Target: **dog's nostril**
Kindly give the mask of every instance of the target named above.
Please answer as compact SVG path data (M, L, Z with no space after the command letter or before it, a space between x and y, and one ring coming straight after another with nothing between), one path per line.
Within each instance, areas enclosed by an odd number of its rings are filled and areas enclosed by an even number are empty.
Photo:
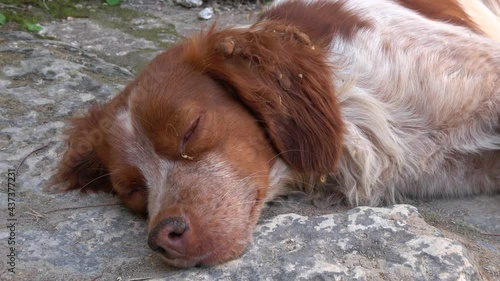
M182 238L181 237L184 232L180 233L179 233L172 232L168 234L168 237L173 240L176 239Z
M188 239L186 233L189 229L189 226L185 218L181 217L169 217L159 222L150 233L148 239L148 245L152 250L163 254L167 253L171 254L172 250L177 253L185 253L188 245Z

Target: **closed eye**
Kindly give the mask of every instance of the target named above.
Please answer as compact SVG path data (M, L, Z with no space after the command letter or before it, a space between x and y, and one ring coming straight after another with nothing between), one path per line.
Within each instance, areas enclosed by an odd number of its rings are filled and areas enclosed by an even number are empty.
M138 182L134 181L132 182L130 182L130 188L128 192L127 193L128 196L131 196L138 192L140 192L146 190L146 187L143 181Z
M193 160L193 157L190 156L186 154L185 149L186 144L197 128L199 124L200 120L203 115L200 115L191 125L184 135L182 140L180 148L181 156L185 159Z
M130 196L131 196L140 191L144 189L143 187L135 187L129 191L127 195Z

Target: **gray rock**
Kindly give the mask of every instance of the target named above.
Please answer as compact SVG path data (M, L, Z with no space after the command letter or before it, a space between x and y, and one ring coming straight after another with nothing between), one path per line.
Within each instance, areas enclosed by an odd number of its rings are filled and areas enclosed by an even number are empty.
M427 224L420 215L415 207L408 205L397 205L387 208L359 207L342 214L307 217L291 214L281 215L260 224L255 231L253 242L241 258L211 269L193 269L176 273L160 280L347 280L480 280L480 275L467 249L460 244L445 237L435 228Z
M201 0L175 0L175 3L184 7L189 8L195 8L200 7L203 3L203 1Z
M103 27L94 23L87 19L73 19L75 20L54 23L46 25L40 33L42 35L54 37L68 42L75 47L81 48L86 51L98 53L108 56L124 56L129 53L140 50L153 49L157 47L154 42L141 38L137 38L125 33L120 30Z
M206 7L198 13L198 16L200 19L207 20L211 19L213 17L214 11L212 7Z

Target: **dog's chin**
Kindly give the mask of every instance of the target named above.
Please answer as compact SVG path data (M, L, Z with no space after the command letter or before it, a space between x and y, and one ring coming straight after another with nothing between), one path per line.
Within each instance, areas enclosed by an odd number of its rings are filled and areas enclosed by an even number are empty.
M241 246L237 248L233 248L225 252L222 251L220 252L213 251L203 255L190 257L191 256L185 256L181 258L169 258L162 254L158 254L163 262L170 266L177 268L205 267L214 266L240 257L245 250L247 245L251 243L251 238L245 243L240 243Z
M158 254L163 262L170 266L177 268L190 268L192 267L201 266L200 261L199 261L195 258L188 258L190 257L171 259L166 257L160 254Z

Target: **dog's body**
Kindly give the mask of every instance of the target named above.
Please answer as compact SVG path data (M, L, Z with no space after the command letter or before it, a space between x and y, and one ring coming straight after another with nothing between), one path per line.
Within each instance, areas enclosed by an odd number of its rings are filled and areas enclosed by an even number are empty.
M364 15L358 18L353 16L346 20L356 33L335 37L329 47L329 60L334 68L334 83L345 128L343 155L340 161L337 173L333 175L339 183L335 189L346 195L350 204L376 205L385 202L401 201L401 196L452 196L489 192L499 188L500 166L500 139L498 124L500 100L500 70L498 45L486 39L470 40L471 32L464 28L425 19L412 11L401 8L390 1L348 1L342 5L345 10L353 9L352 15ZM292 16L294 8L286 8L287 15ZM301 30L307 29L292 21ZM302 13L301 8L297 8L296 13ZM324 8L318 7L317 15Z
M421 10L418 5L429 1L366 0L330 1L285 1L265 12L257 23L250 27L208 32L181 43L155 58L138 78L106 105L93 107L86 117L75 119L70 135L70 146L55 177L56 182L70 182L70 189L115 191L131 209L149 212L149 246L162 253L168 264L179 266L209 265L237 257L248 243L264 202L284 193L290 185L302 185L301 189L339 199L351 205L399 202L403 197L452 196L498 192L500 187L500 44L495 41L496 16L485 25L475 21L463 8L452 13ZM442 0L435 3L460 3L468 1Z

